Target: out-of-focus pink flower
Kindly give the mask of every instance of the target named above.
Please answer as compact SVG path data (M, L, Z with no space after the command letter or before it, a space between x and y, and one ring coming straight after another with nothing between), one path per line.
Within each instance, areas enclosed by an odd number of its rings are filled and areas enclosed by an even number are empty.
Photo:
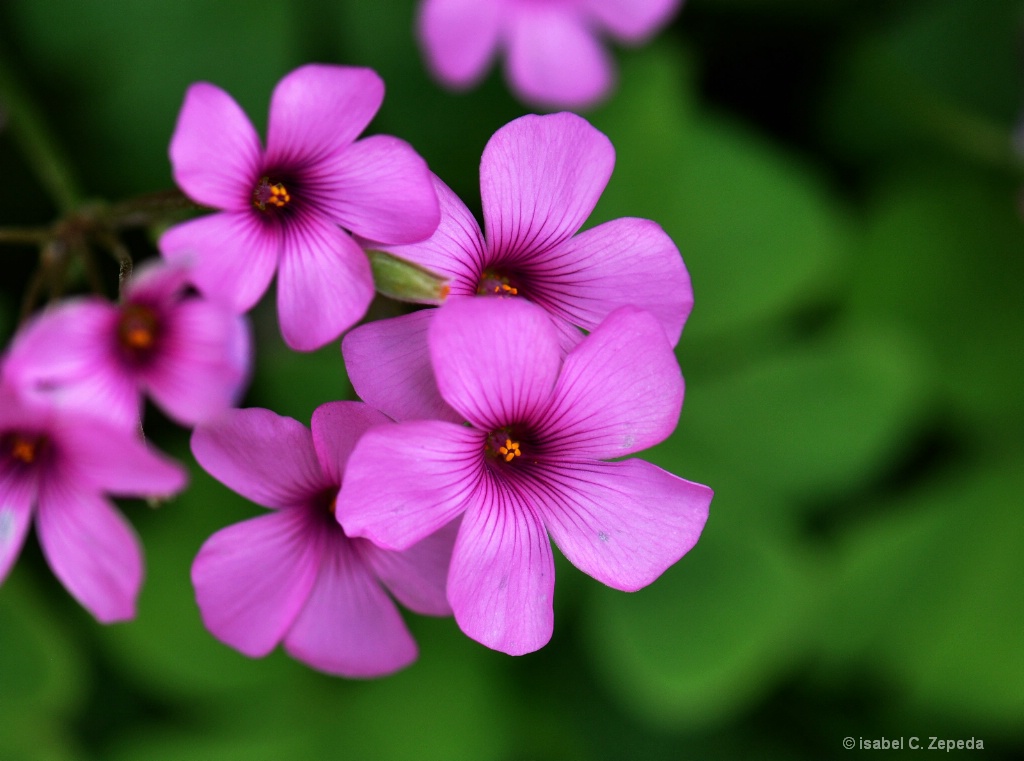
M430 69L444 83L455 88L466 88L480 81L500 49L507 54L506 77L515 94L528 103L553 108L584 108L603 98L614 82L614 66L599 38L607 36L624 43L638 44L646 40L673 17L683 0L425 0L420 7L417 30Z
M468 296L500 296L524 299L543 307L555 321L566 350L582 338L579 328L593 330L610 313L621 306L634 305L654 314L671 344L676 344L694 303L690 279L677 247L656 222L622 217L577 234L595 206L611 175L615 156L611 142L584 119L570 113L525 116L502 127L492 136L483 153L480 172L484 232L460 199L439 180L435 179L442 210L441 224L429 239L413 245L381 247L450 279L450 300ZM426 341L426 331L437 310L427 309L405 316L366 324L347 334L342 347L352 383L361 398L397 420L443 418L457 421L458 417L441 398L434 383Z
M138 426L143 391L175 421L188 426L211 418L237 403L251 368L251 339L247 320L228 307L188 291L189 272L185 267L163 262L139 268L124 292L122 303L116 305L99 298L88 297L67 301L41 314L16 335L4 367L5 378L21 392L46 397L62 407L77 408L129 428Z
M372 69L308 64L288 74L277 84L271 101L266 151L245 114L228 94L212 84L199 83L189 87L169 149L175 180L194 201L221 211L171 228L160 240L160 249L170 259L191 258L197 288L232 304L237 311L248 310L260 299L277 270L277 304L282 333L289 347L309 351L335 338L362 317L375 291L367 258L348 232L382 243L409 243L429 237L438 224L438 203L425 162L405 141L382 135L355 140L379 110L385 85Z
M133 433L77 411L58 408L19 398L10 387L0 387L0 582L5 578L19 553L34 514L39 540L48 564L69 592L101 623L132 619L143 575L142 552L136 534L105 495L110 494L141 497L168 496L184 487L186 477L182 468L147 448Z
M351 535L364 536L382 546L401 550L462 515L448 579L448 598L462 631L485 645L515 655L542 648L553 632L554 566L548 534L575 566L611 587L632 592L652 582L696 543L706 520L713 491L637 459L609 462L661 442L675 428L683 398L683 379L661 325L649 314L628 306L615 311L564 358L555 326L540 308L517 299L463 299L440 308L429 329L430 352L442 396L470 426L443 421L414 421L376 427L364 434L351 455L336 514Z
M388 422L384 416L360 402L333 402L317 408L312 419L312 431L294 420L263 409L232 410L210 425L194 429L191 448L201 466L231 489L274 512L217 531L202 547L192 567L192 579L204 624L219 639L251 657L263 657L283 640L285 649L296 659L325 672L351 677L374 677L401 669L417 658L417 648L388 592L411 610L428 615L448 615L451 611L445 596L445 581L456 527L445 528L402 552L384 551L366 539L350 538L334 518L346 462L359 436L372 425Z

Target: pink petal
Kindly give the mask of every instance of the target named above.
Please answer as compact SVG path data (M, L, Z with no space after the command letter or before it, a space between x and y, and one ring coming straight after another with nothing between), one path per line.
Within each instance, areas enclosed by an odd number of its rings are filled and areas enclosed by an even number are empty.
M143 575L141 547L135 533L122 516L107 500L92 492L72 487L62 480L48 479L41 484L37 521L39 540L50 567L72 596L102 624L134 618Z
M343 484L337 500L336 515L347 535L366 537L384 549L404 550L445 526L465 510L483 474L484 434L459 425L438 421L416 421L376 427L365 433L350 456Z
M335 339L364 315L374 294L373 280L368 259L362 250L347 234L323 219L308 214L287 228L278 278L277 303L282 335L290 348L301 351L311 351Z
M436 309L424 309L407 315L363 324L347 334L342 341L342 350L350 381L359 397L395 420L438 419L461 423L462 417L442 399L435 380L426 333Z
M614 150L609 140L582 118L569 112L544 116L528 115L507 124L492 136L484 150L480 169L482 201L487 241L495 258L504 263L528 260L535 254L563 242L577 232L593 210L610 177L614 163Z
M427 0L422 5L417 21L417 34L424 49L428 64L433 73L447 85L460 88L470 86L481 79L498 48L499 4L490 0Z
M251 309L266 291L278 262L280 239L277 230L264 224L251 207L240 212L213 214L173 226L164 233L159 242L160 251L171 261L180 261L191 265L191 278L197 288L206 295L229 305L238 313Z
M658 224L647 220L622 218L602 224L534 257L530 265L530 280L538 292L536 300L549 310L575 325L592 330L610 313L620 306L634 305L652 313L661 323L670 342L675 345L693 305L693 295L689 275L676 246Z
M446 594L447 577L454 544L460 521L456 520L402 552L383 550L369 541L358 539L360 553L379 579L402 605L424 615L446 616L452 613Z
M420 265L448 279L451 293L457 295L475 295L479 282L479 278L487 258L485 242L476 219L454 192L437 177L433 175L433 183L440 205L440 222L434 233L425 240L414 244L378 247L398 257Z
M306 605L285 637L285 649L295 658L325 672L353 678L370 678L394 672L412 663L417 657L417 648L394 604L362 563L348 542L331 542L325 549L317 579Z
M296 69L280 80L273 92L269 117L266 167L279 169L318 165L352 143L367 126L379 109L384 97L384 83L372 69L344 66L309 64Z
M583 19L558 7L523 6L511 20L507 31L508 59L507 75L513 89L526 101L545 107L580 109L592 106L607 93L613 83L613 72L610 58Z
M684 384L677 360L659 324L650 314L631 307L622 307L611 315L566 358L544 424L546 445L562 454L600 459L624 456L657 444L671 434L677 424L683 400Z
M546 466L542 475L546 498L538 503L543 520L558 547L575 566L604 584L625 591L634 591L651 583L695 545L705 524L713 492L708 487L684 480L642 460L633 459L620 462L575 463L571 466Z
M234 314L221 305L201 299L189 299L176 305L169 311L160 354L152 366L144 371L145 382L156 403L172 418L183 425L190 426L212 419L237 403L249 378L252 361L252 338L246 319Z
M426 163L406 142L387 135L377 135L357 141L324 165L317 177L310 180L311 192L317 204L340 225L366 239L385 243L402 244L425 240L436 230L440 217L438 202L431 174Z
M338 401L324 404L317 408L312 415L311 426L314 448L322 471L329 482L341 486L345 465L352 450L364 432L375 425L385 424L390 422L386 416L366 404L350 401Z
M561 364L558 333L547 314L537 306L518 298L452 298L436 313L429 331L430 351L440 393L449 404L480 430L491 431L509 424L525 421L548 404Z
M250 408L229 411L214 421L196 428L191 436L191 449L198 462L207 472L233 490L255 503L272 508L302 504L328 486L330 482L321 471L309 429L296 421L264 409Z
M37 491L35 479L17 478L13 472L4 472L4 463L0 460L0 585L3 582L17 558L23 545L30 524Z
M632 43L641 43L670 21L682 4L682 0L588 0L586 4L587 10L596 17L611 34L621 40Z
M308 517L301 507L265 515L230 526L217 532L204 543L192 565L191 576L204 625L214 636L250 657L261 657L269 653L281 640L305 604L315 581L320 560L321 548L317 533L310 531Z
M170 306L178 301L190 281L190 271L184 262L172 262L158 259L148 261L134 269L124 289L123 301Z
M113 350L118 310L113 304L97 299L83 298L68 301L43 312L17 333L4 367L4 377L27 395L69 410L94 415L101 410L104 420L134 432L140 421L141 397L137 378L126 368Z
M146 445L134 430L130 432L93 417L62 414L53 433L60 455L58 465L63 477L84 489L92 489L122 496L151 497L167 497L181 490L187 482L186 472L179 464Z
M540 518L507 483L487 474L480 501L465 514L454 550L449 577L449 597L457 623L468 636L491 648L513 655L520 655L542 648L549 640L553 630L554 565L550 542Z
M250 208L253 188L260 170L261 148L259 138L247 117L230 95L210 83L196 83L188 89L170 145L170 156L175 182L197 203L215 208L234 211Z

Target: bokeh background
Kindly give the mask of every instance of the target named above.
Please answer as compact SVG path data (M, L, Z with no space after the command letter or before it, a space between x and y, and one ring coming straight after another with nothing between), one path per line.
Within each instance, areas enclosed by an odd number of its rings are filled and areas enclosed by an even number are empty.
M555 637L543 651L516 659L490 651L462 636L452 620L406 616L422 648L419 662L397 676L369 682L339 680L310 671L278 652L259 662L242 657L204 632L187 575L200 544L216 529L259 512L197 469L188 451L186 434L149 413L149 440L190 464L193 486L163 509L123 502L146 547L147 577L136 622L102 628L74 603L49 572L33 536L0 593L0 758L4 761L253 761L309 758L454 760L811 759L847 757L842 738L979 738L990 760L1024 755L1024 370L1022 166L1011 139L1022 108L1024 5L1017 0L690 0L674 24L643 49L616 49L621 82L606 104L586 114L617 146L617 170L590 224L620 216L652 217L674 237L692 274L697 302L677 352L689 387L680 426L648 459L717 491L699 546L652 586L632 596L607 589L558 559ZM284 73L309 60L372 66L384 76L389 94L370 131L402 136L478 212L478 157L492 131L528 110L510 97L497 70L474 92L448 94L427 77L412 35L414 0L4 0L0 5L1 71L31 99L89 196L113 200L172 186L166 150L186 86L207 79L230 91L262 128L271 88ZM259 351L247 402L307 421L317 404L352 396L336 344L308 356L289 353L279 340L273 311L263 304L253 315ZM0 225L48 224L56 209L9 129L0 128ZM32 249L0 248L0 341L8 342L35 261ZM150 239L128 240L138 259L155 254ZM392 314L397 307L381 302L372 315Z

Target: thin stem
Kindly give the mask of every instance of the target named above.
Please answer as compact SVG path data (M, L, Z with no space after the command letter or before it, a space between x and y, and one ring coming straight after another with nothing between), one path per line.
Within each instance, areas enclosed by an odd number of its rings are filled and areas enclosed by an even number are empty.
M38 110L20 86L4 58L0 57L0 102L7 113L10 132L20 146L25 157L61 212L68 213L79 205L82 195L70 165Z
M178 212L203 209L177 189L173 189L146 194L114 204L106 211L112 227L119 229L147 226Z
M0 244L13 244L42 245L47 241L50 236L50 231L42 228L0 228Z

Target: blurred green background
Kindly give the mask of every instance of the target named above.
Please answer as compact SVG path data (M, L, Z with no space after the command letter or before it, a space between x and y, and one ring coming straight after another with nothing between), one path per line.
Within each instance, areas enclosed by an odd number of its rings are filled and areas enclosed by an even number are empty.
M462 636L452 620L406 616L422 648L419 663L394 677L364 683L325 677L277 654L249 661L204 632L193 599L187 570L201 543L216 529L259 512L195 468L183 432L154 420L149 439L190 464L192 488L161 510L124 503L146 547L147 577L136 622L102 628L71 600L47 569L33 536L0 593L0 753L1 761L258 761L274 759L813 759L843 757L842 738L981 738L986 759L1024 755L1024 369L1022 167L1010 140L1021 110L1024 5L1018 0L690 0L677 21L644 49L616 49L621 81L611 100L587 115L617 146L617 170L590 224L620 216L650 217L663 225L679 245L693 278L697 303L678 350L689 392L678 430L648 458L717 492L699 546L652 586L632 596L608 590L559 559L554 639L543 651L516 659L490 651ZM477 211L479 153L494 130L526 110L508 95L498 70L469 94L447 94L426 76L412 33L414 0L7 0L0 5L0 63L38 108L88 195L112 200L172 186L166 149L187 84L207 79L230 91L262 129L271 88L284 73L309 60L372 66L384 76L389 94L370 131L402 136ZM266 406L306 422L318 403L351 396L336 344L312 355L292 355L282 344L266 302L253 314L258 342L257 373L245 405ZM57 212L10 132L0 127L0 225L46 225ZM7 344L34 262L32 249L2 248L0 340ZM140 259L154 252L142 237L130 242Z

